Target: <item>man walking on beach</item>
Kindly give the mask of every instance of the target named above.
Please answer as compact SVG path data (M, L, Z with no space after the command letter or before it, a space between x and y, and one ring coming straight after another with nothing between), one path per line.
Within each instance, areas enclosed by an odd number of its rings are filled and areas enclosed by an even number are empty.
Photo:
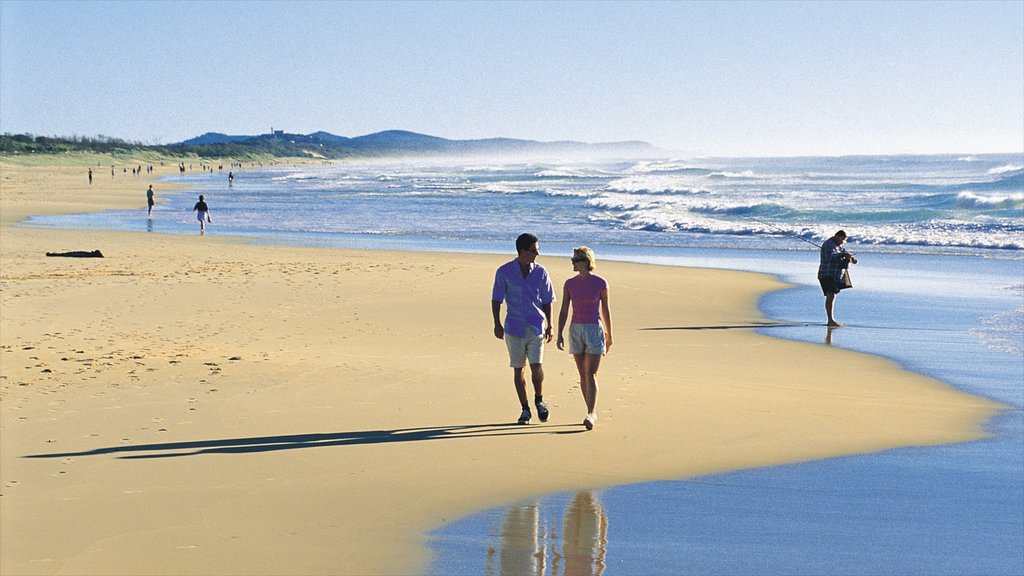
M148 211L148 217L152 217L152 210L155 203L155 194L151 183L146 193L147 197Z
M850 286L846 282L847 269L850 263L857 263L856 258L841 246L847 241L847 234L842 230L838 230L833 237L825 241L821 247L819 267L817 276L825 297L825 308L829 327L838 327L843 325L836 321L833 314L834 303L836 295L843 289Z
M549 413L547 406L543 399L543 382L544 376L542 365L544 343L552 341L551 305L555 300L555 293L546 269L535 262L539 252L538 237L525 232L516 239L517 258L499 267L496 272L492 293L492 312L495 337L505 340L514 374L514 383L522 408L518 423L527 425L533 420L526 390L524 370L527 360L530 365L536 408L541 422L547 421ZM500 320L500 310L503 300L507 308L504 326Z

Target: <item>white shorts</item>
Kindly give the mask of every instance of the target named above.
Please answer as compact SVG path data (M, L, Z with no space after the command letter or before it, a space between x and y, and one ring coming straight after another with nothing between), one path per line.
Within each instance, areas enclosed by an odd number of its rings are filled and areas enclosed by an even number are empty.
M504 338L509 354L511 368L524 368L527 362L531 364L541 364L543 359L543 338L539 335L534 335L531 329L528 328L526 337L518 337L505 333Z
M606 351L605 333L602 324L575 324L570 324L569 333L569 350L572 355L583 354L603 355Z

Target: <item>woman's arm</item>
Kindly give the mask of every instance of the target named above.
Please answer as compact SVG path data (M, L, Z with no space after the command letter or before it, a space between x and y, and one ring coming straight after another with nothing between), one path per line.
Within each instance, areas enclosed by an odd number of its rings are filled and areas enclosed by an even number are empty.
M610 349L613 343L612 328L612 321L610 311L608 290L606 289L601 294L600 299L602 310L602 317L604 321L606 334L606 350Z

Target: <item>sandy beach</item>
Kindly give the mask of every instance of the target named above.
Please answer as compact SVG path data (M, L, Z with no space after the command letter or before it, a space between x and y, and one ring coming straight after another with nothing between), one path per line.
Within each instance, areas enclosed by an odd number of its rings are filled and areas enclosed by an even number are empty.
M0 172L0 574L417 574L429 560L424 534L446 521L523 498L553 493L981 438L985 421L1001 407L872 356L756 335L758 296L784 286L771 277L747 273L601 262L600 273L610 281L616 343L601 367L598 427L587 433L580 424L584 410L571 357L548 346L545 395L553 414L546 424L516 426L519 411L504 345L491 334L489 297L494 268L514 257L513 238L507 256L444 254L257 246L216 234L216 205L207 237L193 236L35 229L15 225L29 215L136 207L145 218L145 188L153 181L158 196L171 188L152 178L97 171L89 186L85 166L24 166L4 162ZM541 262L558 288L571 272L567 254L547 254L541 237ZM47 258L45 252L102 250L104 259ZM177 170L170 162L153 176Z

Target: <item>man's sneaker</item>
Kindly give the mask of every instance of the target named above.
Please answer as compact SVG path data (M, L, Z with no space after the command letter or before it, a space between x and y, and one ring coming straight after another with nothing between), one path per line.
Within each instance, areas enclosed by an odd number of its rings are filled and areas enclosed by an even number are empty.
M530 424L532 418L532 414L529 408L524 408L518 420L518 424Z
M538 411L538 415L539 419L542 423L547 421L549 416L549 412L546 402L542 401L535 404Z
M592 430L594 426L596 419L596 415L588 414L586 418L584 419L583 424L587 430Z

